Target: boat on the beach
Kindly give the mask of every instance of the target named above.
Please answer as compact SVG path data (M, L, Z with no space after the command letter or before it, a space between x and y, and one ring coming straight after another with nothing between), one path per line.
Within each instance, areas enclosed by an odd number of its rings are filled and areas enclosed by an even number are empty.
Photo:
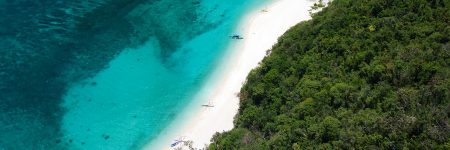
M204 104L201 106L206 107L214 107L213 103L212 103L210 99L208 102L208 104Z
M183 143L188 141L183 139L185 139L185 137L180 137L179 139L175 140L174 141L171 145L172 148L176 147L178 144Z

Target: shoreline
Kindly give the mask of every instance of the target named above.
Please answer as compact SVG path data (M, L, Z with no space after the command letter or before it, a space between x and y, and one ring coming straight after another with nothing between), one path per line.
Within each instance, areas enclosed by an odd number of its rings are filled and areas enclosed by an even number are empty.
M241 20L234 33L240 33L245 39L232 41L226 53L215 70L196 96L193 97L197 100L193 100L178 118L159 134L161 135L143 148L146 149L173 149L169 146L177 139L193 141L193 148L204 148L205 144L209 144L212 137L216 132L221 132L231 130L234 126L233 121L239 107L239 99L237 95L245 81L247 76L252 69L258 66L259 62L266 56L266 51L269 50L288 29L300 22L311 18L308 11L314 2L307 0L273 0L262 6L249 11ZM201 104L211 104L215 107L202 107ZM182 147L182 143L177 145Z

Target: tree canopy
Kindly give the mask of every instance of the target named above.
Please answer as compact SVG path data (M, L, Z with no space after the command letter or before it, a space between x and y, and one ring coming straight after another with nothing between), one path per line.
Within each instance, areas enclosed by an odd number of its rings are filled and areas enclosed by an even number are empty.
M313 14L312 20L300 23L284 34L258 68L251 71L240 93L240 108L235 120L234 130L214 135L209 149L338 149L450 149L450 4L450 0L335 0L320 12Z

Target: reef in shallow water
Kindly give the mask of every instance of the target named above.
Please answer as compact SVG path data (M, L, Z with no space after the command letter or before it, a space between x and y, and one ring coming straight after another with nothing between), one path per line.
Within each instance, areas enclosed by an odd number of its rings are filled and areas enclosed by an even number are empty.
M0 19L0 130L0 149L69 149L73 144L88 145L85 141L76 141L62 131L62 120L68 111L66 107L62 107L67 92L81 81L95 77L98 73L110 67L109 63L125 50L136 49L142 47L151 40L156 48L148 54L157 59L154 63L159 63L161 67L169 69L173 67L184 68L178 64L185 63L177 61L178 55L193 50L188 48L180 48L197 36L218 28L228 21L235 19L244 8L239 1L217 3L194 0L46 0L42 1L28 0L14 0L10 1L0 0L0 13L4 15ZM102 140L109 141L115 139L109 132L99 136ZM214 53L218 51L217 47L202 51L205 53ZM101 87L95 80L84 86ZM214 59L211 55L210 58L198 61L204 64ZM195 66L199 63L190 63L192 68L203 68ZM208 71L199 71L202 75ZM202 78L198 75L192 75L196 78ZM85 130L94 130L85 127Z

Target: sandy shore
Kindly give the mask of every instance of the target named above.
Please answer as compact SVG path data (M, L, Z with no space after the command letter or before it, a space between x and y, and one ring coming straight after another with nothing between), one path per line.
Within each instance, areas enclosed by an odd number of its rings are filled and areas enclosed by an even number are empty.
M176 139L189 140L193 141L194 148L202 148L209 143L214 133L226 131L233 129L233 119L238 110L239 104L239 99L237 95L251 69L255 68L264 57L267 51L276 43L278 38L291 27L304 20L310 19L308 10L313 3L308 0L274 0L243 18L241 25L237 28L236 33L241 33L244 39L235 41L230 47L229 53L224 58L221 64L209 81L203 88L197 98L203 100L195 102L188 107L193 110L185 110L188 112L181 116L169 127L167 131L162 131L161 136L151 142L146 149L171 149L170 145ZM202 107L201 104L210 104L215 107ZM184 144L177 144L180 146Z

